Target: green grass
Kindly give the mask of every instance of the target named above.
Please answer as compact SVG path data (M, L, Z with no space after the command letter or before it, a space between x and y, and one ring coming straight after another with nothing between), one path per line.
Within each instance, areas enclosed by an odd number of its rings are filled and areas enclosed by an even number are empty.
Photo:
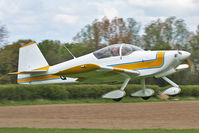
M144 102L157 102L174 101L199 101L199 98L193 97L188 98L182 97L172 97L168 99L170 100L166 100L155 98L151 98L147 100L144 100L140 98L133 98L125 97L125 98L120 101L121 102L116 102L112 100L106 99L77 99L59 100L47 100L43 99L30 101L29 100L21 101L0 101L0 106L10 106L27 105L36 105L53 104L75 104L96 103L127 103Z
M31 128L0 128L0 133L198 133L199 131L199 129L168 129L170 130L164 129L152 129L134 130L125 130L109 129L105 130L107 129L49 129Z

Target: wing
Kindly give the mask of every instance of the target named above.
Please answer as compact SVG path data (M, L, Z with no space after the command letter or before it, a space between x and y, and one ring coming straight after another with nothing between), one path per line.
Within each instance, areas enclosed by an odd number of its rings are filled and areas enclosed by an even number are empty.
M78 78L79 80L80 81L84 83L104 83L109 82L124 81L125 78L122 73L128 74L131 78L137 77L139 74L139 72L138 71L123 69L111 67L105 66L101 66L93 64L85 64L83 65L74 67L57 73L56 75L63 75L67 77Z
M110 67L104 66L100 66L102 72L103 71L108 71L106 70L111 71L122 72L132 74L135 76L139 75L140 73L137 71L125 69L119 68Z

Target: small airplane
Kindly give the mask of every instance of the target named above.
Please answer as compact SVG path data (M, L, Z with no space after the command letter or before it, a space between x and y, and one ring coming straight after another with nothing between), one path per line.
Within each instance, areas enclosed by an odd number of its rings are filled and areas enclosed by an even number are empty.
M145 88L145 78L148 77L162 78L172 86L166 90L159 95L175 95L179 94L181 90L179 86L165 76L169 75L188 68L192 68L189 58L191 54L189 52L176 50L162 51L146 51L136 46L128 44L116 44L105 47L94 52L77 58L69 51L74 58L68 61L51 66L47 62L41 52L36 43L32 42L20 47L19 52L18 72L10 73L8 74L17 74L18 76L17 82L20 84L45 84L64 83L79 82L83 82L87 83L96 81L100 82L119 81L124 81L120 89L109 92L103 95L102 98L112 99L116 101L120 101L126 94L124 90L128 83L132 79L139 78L141 82L142 88L138 91L131 94L131 96L137 97L141 97L145 100L149 98L154 94L154 90L149 88Z

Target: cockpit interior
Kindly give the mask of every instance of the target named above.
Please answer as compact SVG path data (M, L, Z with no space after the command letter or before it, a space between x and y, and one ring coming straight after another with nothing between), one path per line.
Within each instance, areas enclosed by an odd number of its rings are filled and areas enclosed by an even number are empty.
M101 59L114 56L125 56L130 54L135 51L137 51L144 50L134 45L126 44L113 44L115 45L111 45L98 50L93 53L96 58Z

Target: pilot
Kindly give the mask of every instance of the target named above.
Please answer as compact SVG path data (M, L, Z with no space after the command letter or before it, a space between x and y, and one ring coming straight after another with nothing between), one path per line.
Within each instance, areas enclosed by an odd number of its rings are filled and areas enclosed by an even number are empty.
M112 56L118 56L119 55L119 51L118 48L117 49L116 47L112 48L112 52L111 50Z
M126 49L124 48L122 48L122 55L126 55L127 53Z

